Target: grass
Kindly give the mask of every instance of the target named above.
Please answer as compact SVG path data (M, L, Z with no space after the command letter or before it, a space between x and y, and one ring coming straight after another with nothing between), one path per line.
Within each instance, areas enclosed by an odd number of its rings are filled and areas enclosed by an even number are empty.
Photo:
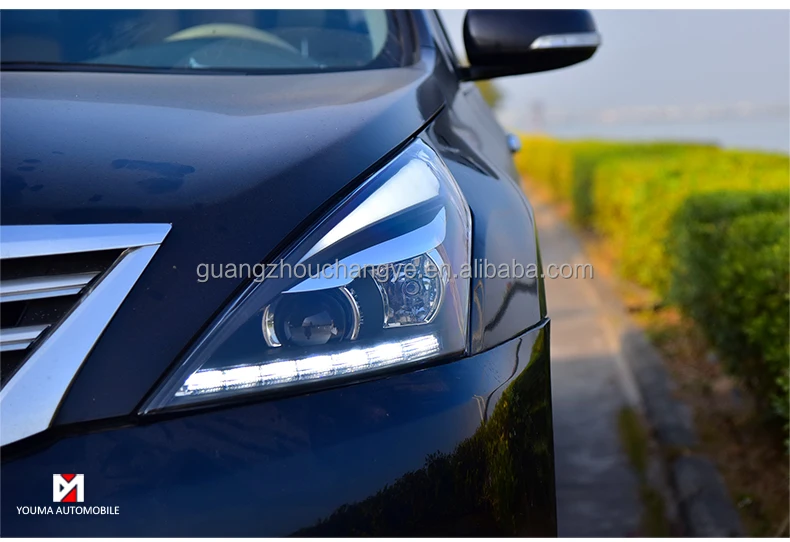
M648 480L649 446L649 436L644 424L639 415L631 407L624 407L618 414L618 430L621 442L632 466L638 475L640 495L643 506L641 535L649 537L668 537L672 535L671 527L666 517L664 501L661 495L650 484Z

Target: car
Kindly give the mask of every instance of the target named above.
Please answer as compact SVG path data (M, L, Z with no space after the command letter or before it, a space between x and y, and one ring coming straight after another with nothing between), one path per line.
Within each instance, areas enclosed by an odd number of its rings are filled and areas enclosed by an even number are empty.
M593 56L600 39L589 12L570 10L469 10L463 26L468 66L456 58L437 12L368 10L34 11L2 12L2 161L0 230L2 515L3 536L265 536L556 535L548 315L533 211L519 184L513 158L519 140L502 130L474 81L565 67Z

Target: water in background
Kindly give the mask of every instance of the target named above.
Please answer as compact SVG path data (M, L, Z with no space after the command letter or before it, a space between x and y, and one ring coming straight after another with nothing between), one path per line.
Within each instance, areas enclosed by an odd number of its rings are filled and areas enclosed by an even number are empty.
M726 120L714 120L705 122L669 123L656 122L635 124L630 123L562 124L547 127L545 131L550 135L559 138L576 139L587 138L617 140L670 140L714 142L726 148L752 149L779 152L790 154L790 121L786 118L764 118L760 119Z

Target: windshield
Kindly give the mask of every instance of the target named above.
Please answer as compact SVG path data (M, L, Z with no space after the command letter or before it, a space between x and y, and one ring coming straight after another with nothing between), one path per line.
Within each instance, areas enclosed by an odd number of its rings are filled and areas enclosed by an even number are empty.
M157 71L218 71L279 73L329 71L394 67L403 64L403 50L397 18L384 10L24 10L3 10L0 20L0 55L4 69L105 69L111 71L128 71L132 68Z

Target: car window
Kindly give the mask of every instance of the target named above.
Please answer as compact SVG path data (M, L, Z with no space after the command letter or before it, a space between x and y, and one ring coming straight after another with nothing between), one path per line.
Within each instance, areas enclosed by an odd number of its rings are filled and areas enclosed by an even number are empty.
M136 67L168 71L208 70L302 72L395 67L402 64L403 50L396 18L385 10L95 10L4 10L0 19L0 54L4 69L44 67L103 67L107 69Z

